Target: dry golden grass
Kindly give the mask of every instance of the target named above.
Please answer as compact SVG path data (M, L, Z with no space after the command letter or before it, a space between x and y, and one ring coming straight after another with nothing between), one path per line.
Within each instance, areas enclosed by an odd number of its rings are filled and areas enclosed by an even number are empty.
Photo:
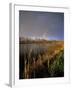
M43 47L45 47L46 46L47 48L44 52L44 50L40 52L43 52L43 54L39 53L37 54L39 55L35 56L31 57L31 56L33 52L33 50L31 49L27 52L28 54L27 60L28 60L26 64L26 60L24 64L26 65L24 65L23 76L22 74L23 78L27 79L25 78L31 78L31 77L31 75L34 71L34 75L33 73L34 77L33 75L32 77L36 78L35 77L35 70L39 71L37 70L41 67L42 69L44 67L44 63L47 62L48 69L49 67L50 60L52 60L52 58L62 50L64 49L64 42L62 41L39 41L41 42L37 41L39 42L33 41L33 43L31 42L33 46L34 43ZM47 46L49 44L50 44L48 47ZM32 60L32 64L31 62ZM25 60L25 59L24 58L24 60Z

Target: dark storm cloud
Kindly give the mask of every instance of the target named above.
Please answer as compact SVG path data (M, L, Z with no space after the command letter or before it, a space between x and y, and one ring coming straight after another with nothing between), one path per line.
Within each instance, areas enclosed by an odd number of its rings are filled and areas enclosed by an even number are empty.
M39 12L35 11L37 12L33 11L19 11L19 29L20 37L43 37L41 36L46 35L47 38L51 40L63 40L64 38L64 14L63 13L59 13L45 12Z

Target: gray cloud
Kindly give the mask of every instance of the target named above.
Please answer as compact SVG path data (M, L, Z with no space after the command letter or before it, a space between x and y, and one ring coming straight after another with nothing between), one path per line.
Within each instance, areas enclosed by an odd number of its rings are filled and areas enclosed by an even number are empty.
M45 12L39 12L35 11L37 12L33 11L19 11L19 31L20 37L33 37L31 36L36 37L43 37L41 36L46 35L47 38L51 40L55 39L59 40L63 40L64 38L64 14L63 13L59 13Z

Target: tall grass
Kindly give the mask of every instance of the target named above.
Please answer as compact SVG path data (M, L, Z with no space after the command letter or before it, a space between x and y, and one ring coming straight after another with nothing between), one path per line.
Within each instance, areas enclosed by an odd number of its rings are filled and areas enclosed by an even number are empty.
M51 77L60 77L64 76L64 50L62 50L57 54L59 55L57 55L53 58L51 59L54 59L52 63L50 63L49 72Z
M59 46L55 45L49 47L46 43L45 45L41 44L29 44L31 45L27 44L20 44L20 48L19 61L20 65L19 63L19 78L22 79L36 78L40 78L53 77L63 77L64 75L64 50L62 48L63 46L62 45L58 45ZM57 44L57 42L55 43Z

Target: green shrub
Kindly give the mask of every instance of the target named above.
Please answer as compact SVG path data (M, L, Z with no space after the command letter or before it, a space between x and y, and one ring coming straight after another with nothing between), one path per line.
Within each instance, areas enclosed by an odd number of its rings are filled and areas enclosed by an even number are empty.
M49 70L50 76L55 77L60 77L64 76L64 50L61 50L57 56L56 54L56 58L55 56L53 63L50 65Z

